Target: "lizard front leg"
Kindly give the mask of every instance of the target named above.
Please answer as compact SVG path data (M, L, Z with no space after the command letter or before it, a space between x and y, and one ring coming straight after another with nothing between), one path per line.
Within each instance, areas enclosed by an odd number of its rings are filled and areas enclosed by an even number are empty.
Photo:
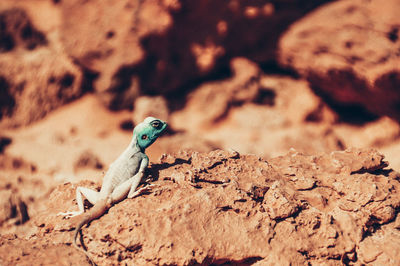
M139 193L135 191L139 184L142 179L145 170L148 165L149 161L148 157L144 154L144 156L141 162L138 172L135 176L132 177L133 180L127 197L130 198L136 197L135 196Z
M143 176L143 173L139 173L134 176L128 180L116 187L116 188L112 193L111 195L112 203L115 203L121 201L126 198L133 198L139 195L144 192L149 191L149 189L154 185L149 185L137 190L136 189L141 180Z
M135 190L139 183L143 175L143 172L140 172L135 175L115 188L111 195L112 203L115 203L121 201L126 198L131 198L129 196L132 190L135 192Z
M136 189L140 182L144 174L144 171L148 164L148 159L146 155L145 154L143 158L140 162L140 166L138 172L133 176L121 184L116 187L113 191L111 195L112 201L114 203L122 200L128 197L128 198L132 198Z
M81 214L84 213L84 207L83 196L92 204L94 205L101 197L100 196L100 192L88 188L82 187L78 187L76 190L76 199L78 207L78 211L62 212L61 212L56 215L60 215L65 217L66 218L70 218Z

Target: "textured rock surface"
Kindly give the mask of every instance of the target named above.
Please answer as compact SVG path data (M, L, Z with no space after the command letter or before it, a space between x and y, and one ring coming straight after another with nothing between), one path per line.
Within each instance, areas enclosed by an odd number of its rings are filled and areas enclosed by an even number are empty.
M378 87L379 76L396 69L398 43L397 16L392 16L399 3L394 1L342 1L325 6L294 25L282 40L280 57L283 63L297 70L300 75L266 61L275 58L276 41L287 27L306 12L324 1L226 1L124 0L120 1L0 0L0 221L0 265L84 265L87 258L71 246L71 227L75 227L78 219L62 220L56 212L76 209L75 190L78 185L98 189L109 164L117 157L130 141L133 127L146 116L152 115L168 121L168 131L146 151L151 163L146 182L155 184L151 193L115 205L102 217L83 229L83 240L99 265L201 264L206 265L291 265L399 265L400 243L400 175L400 126L392 111L398 94L396 73L392 78L394 91L386 92ZM390 114L392 118L353 111L370 103L369 113ZM292 35L302 24L313 29ZM345 102L352 106L344 108L336 108Z
M258 62L274 60L278 37L290 23L327 0L317 0L309 1L305 4L301 1L291 1L283 3L279 1L255 1L251 3L242 3L238 1L221 2L195 1L143 0L104 1L100 4L96 2L80 0L66 1L21 1L5 0L0 3L0 96L0 120L8 126L19 126L38 120L57 107L81 95L84 91L95 90L106 105L113 109L123 109L132 106L134 99L141 93L164 93L183 92L191 88L202 78L209 76L226 76L230 59L239 56L246 56ZM32 111L32 103L42 108Z
M244 265L270 263L282 260L292 264L300 262L315 264L362 263L372 262L398 265L398 258L400 233L396 219L400 205L400 175L387 167L382 155L372 150L351 150L314 156L307 156L293 151L284 156L265 161L255 156L217 150L209 153L183 152L176 155L164 155L159 163L152 165L149 172L155 186L150 194L121 202L110 209L108 213L83 230L85 244L98 263L176 264L185 265L196 263L239 263ZM44 246L74 255L63 259L68 263L76 262L76 251L70 246L71 234L68 229L76 220L67 221L55 216L58 211L76 208L73 200L76 186L68 183L57 187L50 195L46 210L29 222L37 229L27 238L20 236L12 241L2 238L3 244L0 249L4 263L13 263L22 258L12 250L13 245L20 242L31 243L39 248L26 253L23 258L33 263L41 260ZM385 247L390 241L391 249ZM92 182L91 187L99 186Z
M0 114L1 124L7 126L20 126L42 118L50 111L76 98L82 94L81 86L82 75L79 69L60 49L56 36L57 32L54 28L58 26L51 14L42 17L40 12L32 16L31 11L35 8L56 11L51 9L50 4L43 2L38 3L38 6L28 6L21 7L8 1L0 4L0 53Z
M34 164L27 161L20 157L16 157L0 155L0 184L0 223L1 231L0 235L7 233L15 233L30 232L33 228L25 222L31 220L31 215L43 210L44 207L43 202L48 196L51 190L57 183L52 180L48 174L42 173L38 173L38 167Z
M284 153L292 147L305 152L311 152L344 149L342 141L333 131L330 125L336 121L336 114L331 110L315 95L304 80L299 80L279 75L265 75L255 63L243 58L235 58L231 63L233 76L227 79L204 83L189 94L184 107L170 115L171 126L179 130L183 130L215 142L225 149L233 149L247 153L253 153L266 156L276 156ZM273 140L279 135L279 139Z
M99 74L98 78L95 82L95 89L103 93L105 102L113 108L118 109L131 105L133 99L140 91L148 93L167 93L186 90L201 78L219 70L224 72L232 57L246 56L258 62L264 62L275 59L276 44L279 36L290 23L327 0L300 1L254 1L250 3L235 1L210 2L206 1L188 1L150 0L134 1L130 0L118 1L105 1L100 5L96 2L76 0L58 2L62 15L62 34L67 53L75 58L86 68Z
M357 104L362 106L370 112L380 115L388 115L400 121L400 90L400 41L399 36L400 26L400 19L398 15L400 8L400 2L396 0L391 0L383 2L376 0L368 1L359 0L355 1L340 1L326 5L293 24L280 41L280 62L295 69L308 79L314 88L320 93L328 97L335 103L351 105Z
M137 73L133 73L128 66L136 64L146 55L140 42L143 36L151 34L162 34L172 23L168 5L162 1L134 1L130 0L118 1L105 1L101 3L90 1L75 0L73 1L61 1L56 5L61 11L61 27L62 41L68 55L76 59L78 63L98 76L94 83L95 90L101 93L101 97L106 104L114 109L120 109L132 105L134 99L139 93L140 89L137 80Z

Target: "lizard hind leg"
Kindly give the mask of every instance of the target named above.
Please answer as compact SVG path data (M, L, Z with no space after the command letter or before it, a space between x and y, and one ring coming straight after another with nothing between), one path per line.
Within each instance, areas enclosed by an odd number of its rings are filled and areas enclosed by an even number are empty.
M100 192L88 188L82 187L78 187L76 190L76 199L78 207L78 211L62 212L61 212L56 215L64 216L64 218L69 218L82 214L84 211L84 205L83 196L92 204L94 205L100 198Z

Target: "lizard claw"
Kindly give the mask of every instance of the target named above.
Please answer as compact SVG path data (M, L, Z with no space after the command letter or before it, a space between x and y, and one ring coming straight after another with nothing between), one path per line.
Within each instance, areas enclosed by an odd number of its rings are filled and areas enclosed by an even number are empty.
M83 213L79 211L72 211L70 212L60 212L56 215L59 216L63 216L64 219L68 219L79 215Z
M133 198L143 194L151 192L152 188L153 188L156 186L152 184L150 185L148 185L139 189L130 195L128 195L128 198Z

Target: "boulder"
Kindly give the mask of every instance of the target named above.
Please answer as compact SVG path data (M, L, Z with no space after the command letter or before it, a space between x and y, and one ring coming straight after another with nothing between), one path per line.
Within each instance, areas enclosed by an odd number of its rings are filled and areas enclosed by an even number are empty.
M57 40L54 28L57 24L56 18L50 16L31 15L34 7L24 7L11 3L3 2L0 6L0 111L0 125L7 127L25 125L42 118L52 110L82 95L82 72L62 51ZM50 5L40 2L36 8L42 8L49 13L55 11Z
M316 92L326 98L327 101L340 106L359 106L375 115L387 115L400 121L400 37L400 19L398 15L400 8L400 2L396 0L389 0L384 2L375 0L367 1L357 0L355 1L340 1L325 5L293 24L281 39L279 46L279 59L282 65L293 68L308 80ZM344 116L352 114L348 111Z

